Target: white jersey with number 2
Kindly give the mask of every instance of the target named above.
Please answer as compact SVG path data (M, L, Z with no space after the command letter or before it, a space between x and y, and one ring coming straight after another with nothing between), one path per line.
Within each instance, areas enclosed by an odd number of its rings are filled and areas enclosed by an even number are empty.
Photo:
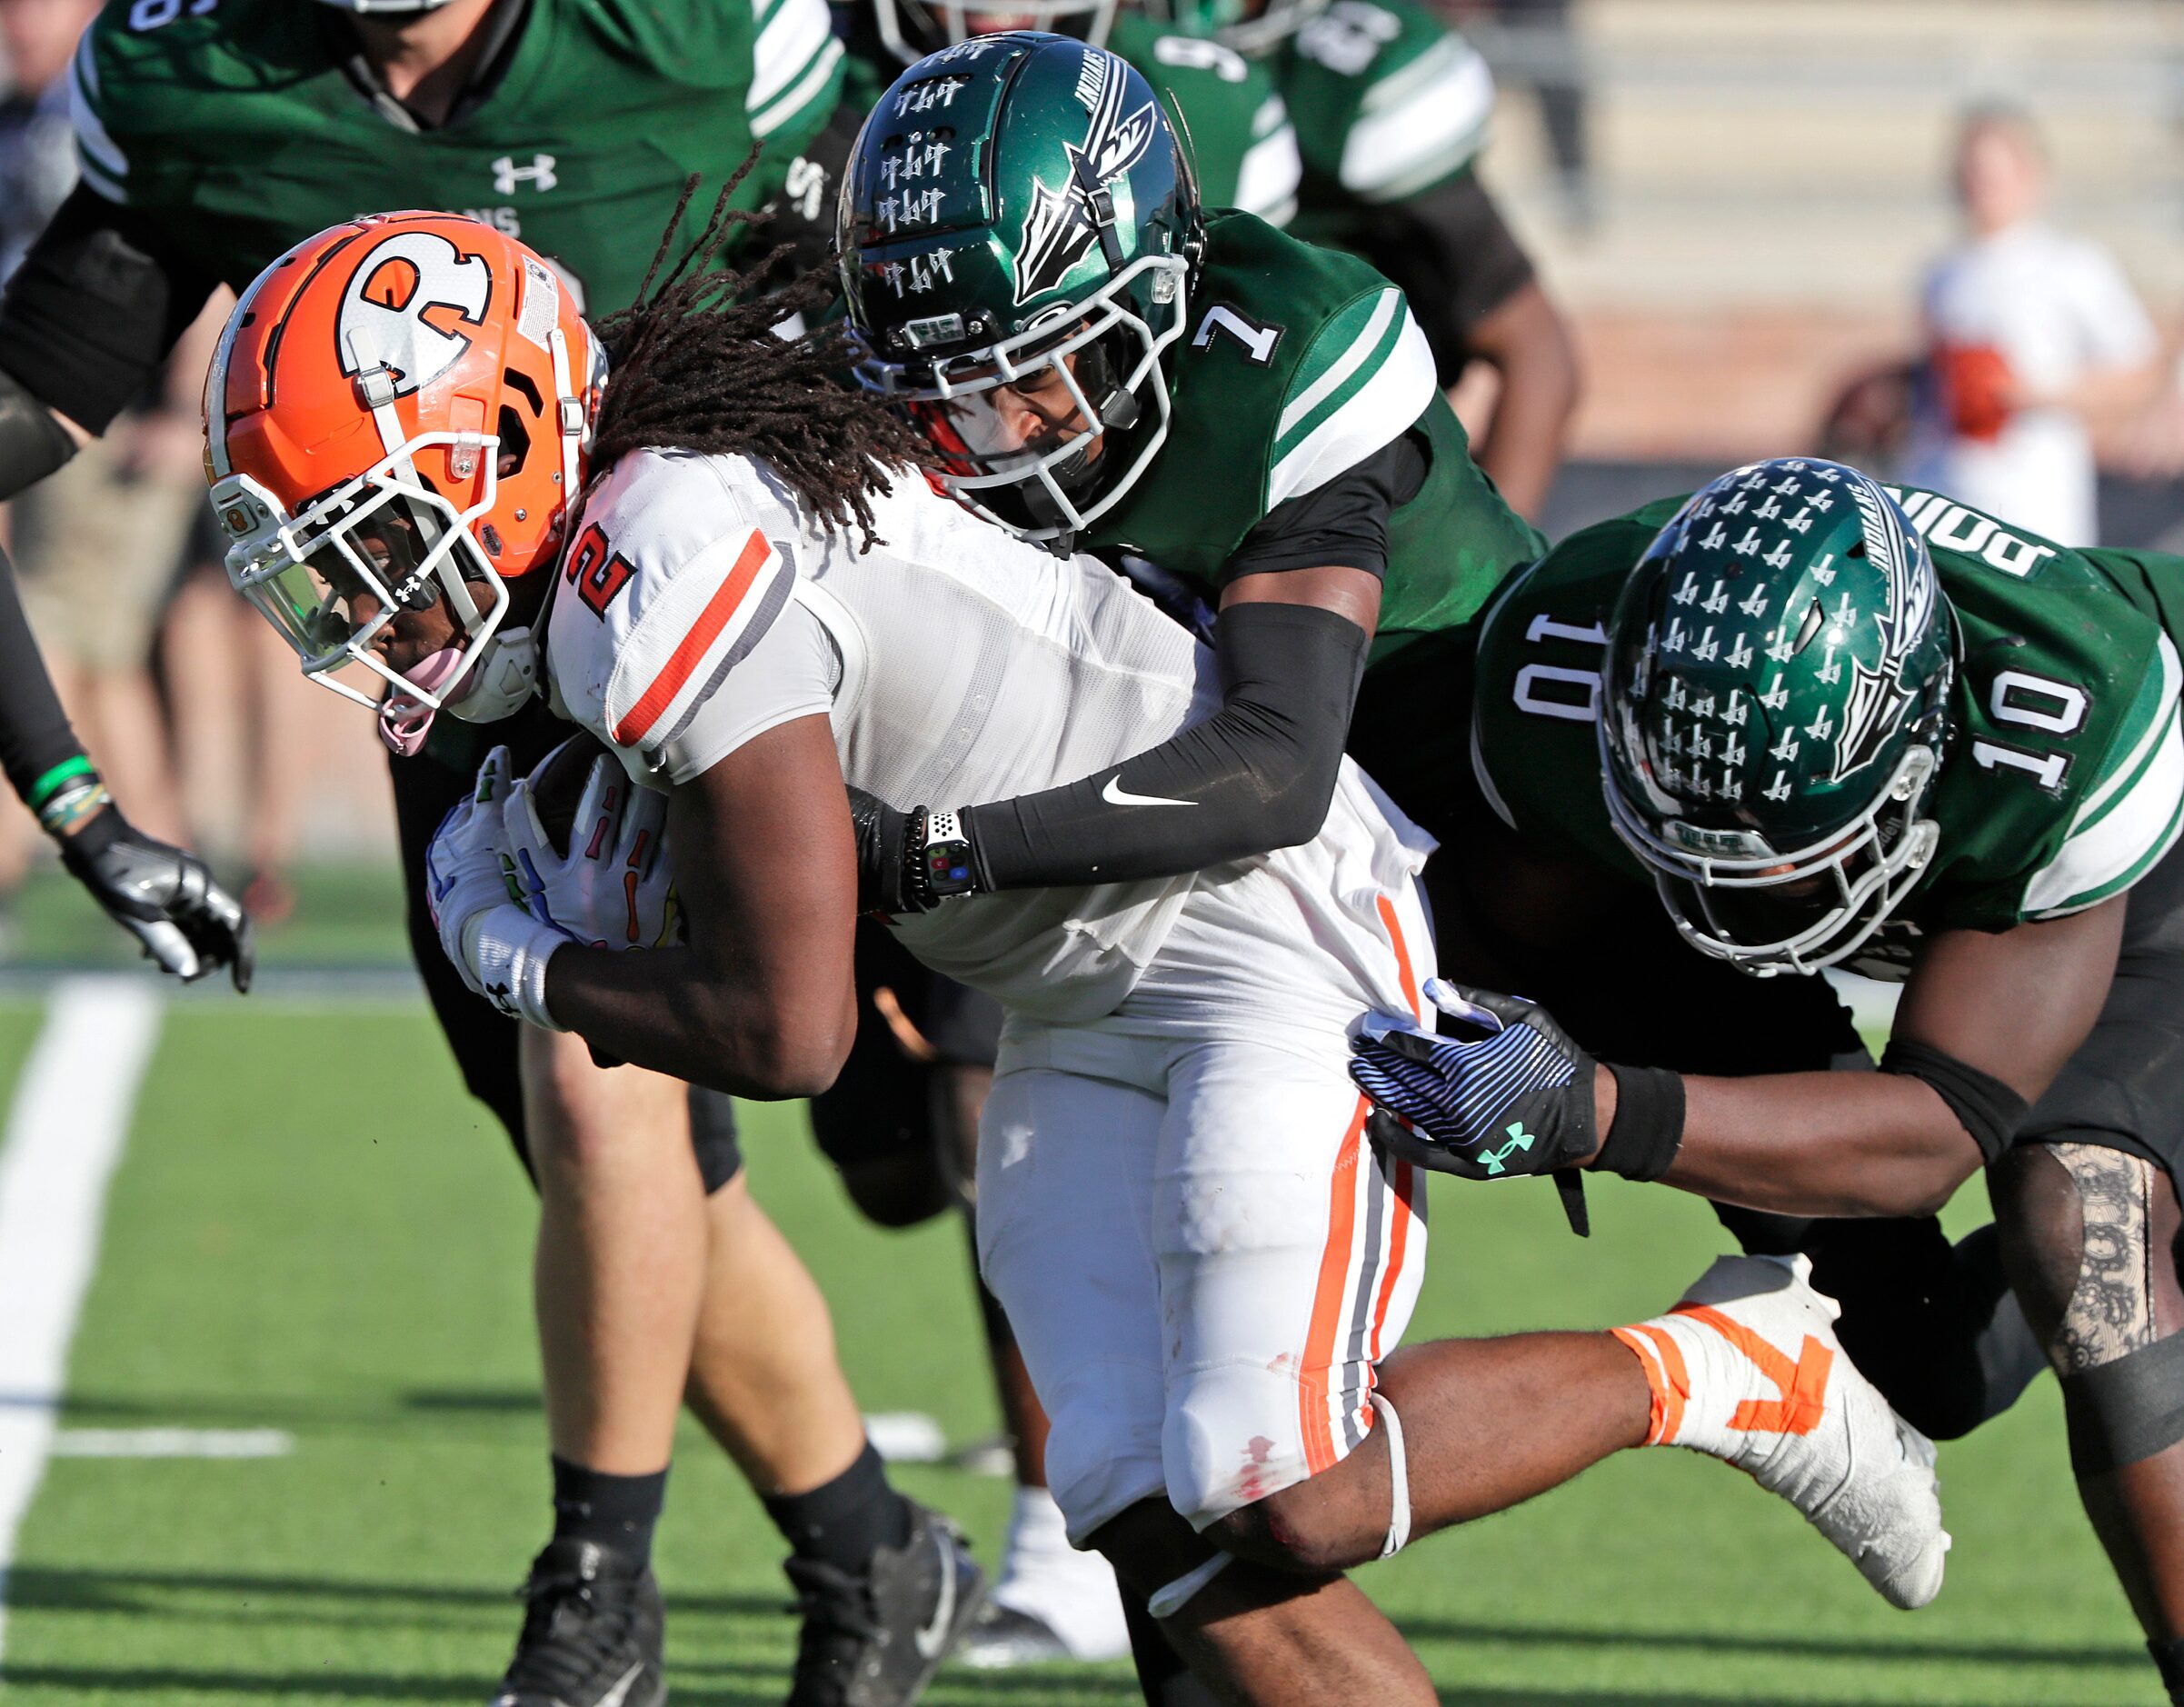
M583 509L548 621L548 669L557 709L612 745L633 776L658 785L687 783L762 733L803 715L828 715L845 778L898 807L954 808L1028 794L1108 771L1218 709L1212 654L1094 558L1060 558L972 517L913 473L874 499L878 544L821 531L765 465L742 457L649 450L624 458L594 489ZM1313 844L1202 873L1141 882L979 896L896 923L905 945L930 966L1040 1020L1074 1022L1110 1013L1140 982L1195 891L1222 886L1223 916L1261 921L1268 939L1326 945L1379 939L1378 896L1406 888L1431 844L1348 762L1325 828ZM1409 1001L1391 956L1364 966L1334 949L1381 1005L1401 1012ZM1175 803L1142 808L1181 814L1198 808Z

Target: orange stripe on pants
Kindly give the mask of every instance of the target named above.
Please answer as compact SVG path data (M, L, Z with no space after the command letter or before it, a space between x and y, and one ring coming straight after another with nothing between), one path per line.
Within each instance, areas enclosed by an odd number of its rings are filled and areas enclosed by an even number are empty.
M1328 1412L1330 1368L1346 1313L1347 1282L1356 1223L1356 1179L1368 1100L1361 1094L1338 1153L1331 1183L1328 1233L1322 1254L1300 1379L1300 1416L1307 1473L1316 1474L1338 1462Z
M1392 903L1385 893L1376 896L1377 910L1392 944L1397 960L1399 974L1405 994L1412 1008L1414 1015L1422 1024L1424 1019L1421 989L1413 971L1413 963Z
M1415 1213L1416 1171L1409 1162L1396 1161L1392 1166L1391 1219L1383 1272L1375 1304L1370 1358L1376 1365L1382 1353L1382 1338L1391 1296L1403 1268L1410 1228Z

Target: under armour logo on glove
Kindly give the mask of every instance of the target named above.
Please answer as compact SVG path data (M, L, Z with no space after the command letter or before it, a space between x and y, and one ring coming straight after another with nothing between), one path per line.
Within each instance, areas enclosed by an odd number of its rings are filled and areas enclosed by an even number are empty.
M1375 1123L1375 1140L1393 1153L1421 1166L1480 1180L1542 1173L1583 1164L1597 1150L1593 1062L1536 1003L1431 981L1425 986L1435 1005L1474 1034L1442 1036L1369 1019L1351 1042L1351 1077L1388 1118Z

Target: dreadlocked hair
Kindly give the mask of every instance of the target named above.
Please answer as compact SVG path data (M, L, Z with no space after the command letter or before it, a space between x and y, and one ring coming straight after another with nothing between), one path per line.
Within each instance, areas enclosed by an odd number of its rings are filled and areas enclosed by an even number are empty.
M740 230L761 233L768 216L729 207L729 200L757 158L755 149L721 190L703 233L671 268L667 259L700 180L688 179L634 302L594 327L610 355L610 374L595 426L592 464L601 471L639 448L678 448L711 454L742 454L765 462L827 532L859 530L867 549L876 541L871 497L885 488L887 473L922 463L928 453L908 421L846 382L858 354L846 325L824 324L786 340L773 329L787 316L824 310L833 296L833 268L824 264L795 275L783 287L759 295L755 284L784 270L793 245L777 245L744 272L713 265L730 237Z

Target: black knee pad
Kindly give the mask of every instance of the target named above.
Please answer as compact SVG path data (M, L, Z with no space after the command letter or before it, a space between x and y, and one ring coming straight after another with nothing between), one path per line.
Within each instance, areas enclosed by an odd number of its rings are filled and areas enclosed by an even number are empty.
M2184 1439L2184 1334L2171 1334L2107 1363L2064 1375L2061 1379L2073 1472L2079 1476L2106 1472L2155 1455Z

